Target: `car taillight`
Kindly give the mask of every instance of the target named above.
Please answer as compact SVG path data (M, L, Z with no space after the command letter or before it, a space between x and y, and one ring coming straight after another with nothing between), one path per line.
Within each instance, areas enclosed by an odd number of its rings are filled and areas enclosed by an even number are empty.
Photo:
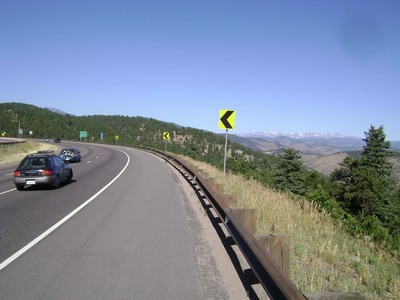
M19 171L14 171L14 177L20 177L21 176L21 172Z
M47 176L53 175L53 172L50 170L43 170L42 173L42 175Z

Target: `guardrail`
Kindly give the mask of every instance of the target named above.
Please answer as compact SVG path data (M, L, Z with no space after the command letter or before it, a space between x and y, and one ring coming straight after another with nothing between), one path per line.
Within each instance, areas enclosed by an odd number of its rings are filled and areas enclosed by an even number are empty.
M197 184L202 190L218 214L220 219L225 225L231 236L247 261L257 279L271 299L307 299L295 286L291 281L288 276L281 271L271 256L261 246L253 235L245 227L238 217L233 212L232 208L229 207L220 194L216 191L214 186L210 185L202 175L192 169L176 157L161 151L149 148L139 148L152 153L164 159L177 169L182 172L181 168L195 180Z

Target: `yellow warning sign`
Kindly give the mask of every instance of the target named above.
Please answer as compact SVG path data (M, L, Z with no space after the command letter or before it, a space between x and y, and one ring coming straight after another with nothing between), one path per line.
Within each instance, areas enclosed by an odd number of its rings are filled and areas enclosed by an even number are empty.
M170 140L170 133L168 132L164 132L163 135L163 139L166 140Z
M236 114L234 110L220 110L219 128L224 129L234 129L235 124L235 120Z

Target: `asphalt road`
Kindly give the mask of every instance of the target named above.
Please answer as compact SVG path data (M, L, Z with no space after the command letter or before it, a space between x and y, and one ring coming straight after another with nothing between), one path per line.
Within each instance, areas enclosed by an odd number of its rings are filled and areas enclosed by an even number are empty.
M184 196L178 186L178 180L166 163L153 155L130 148L74 143L67 144L81 148L82 162L71 165L74 172L74 181L57 190L47 189L33 189L20 192L14 189L11 174L14 166L0 169L0 299L229 299L223 286L217 286L214 291L206 290L204 273L217 274L217 270L201 272L196 249L193 243L193 233L188 225L188 216L185 210ZM211 265L205 269L216 267Z

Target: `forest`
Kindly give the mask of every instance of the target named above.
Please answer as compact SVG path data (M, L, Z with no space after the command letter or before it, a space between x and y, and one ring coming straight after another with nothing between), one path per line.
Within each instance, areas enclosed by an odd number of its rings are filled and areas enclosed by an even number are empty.
M368 237L398 260L400 259L400 186L393 176L393 167L388 159L394 154L390 151L390 143L386 139L383 126L377 127L372 125L365 130L364 146L360 156L356 157L347 157L330 176L325 176L315 171L307 170L301 160L301 152L287 147L279 156L273 156L258 152L234 142L228 141L227 171L259 181L266 187L297 195L317 204L320 209L326 211L343 228L354 236ZM184 155L213 165L220 169L223 169L225 136L198 129L185 127L148 118L117 115L107 115L76 116L68 114L61 114L31 105L20 103L0 103L0 133L6 137L18 137L18 129L23 128L22 138L51 139L58 137L62 140L82 140L89 142L116 144L138 147L148 147ZM170 132L170 140L163 140L163 132ZM82 131L88 132L84 139L79 137Z

